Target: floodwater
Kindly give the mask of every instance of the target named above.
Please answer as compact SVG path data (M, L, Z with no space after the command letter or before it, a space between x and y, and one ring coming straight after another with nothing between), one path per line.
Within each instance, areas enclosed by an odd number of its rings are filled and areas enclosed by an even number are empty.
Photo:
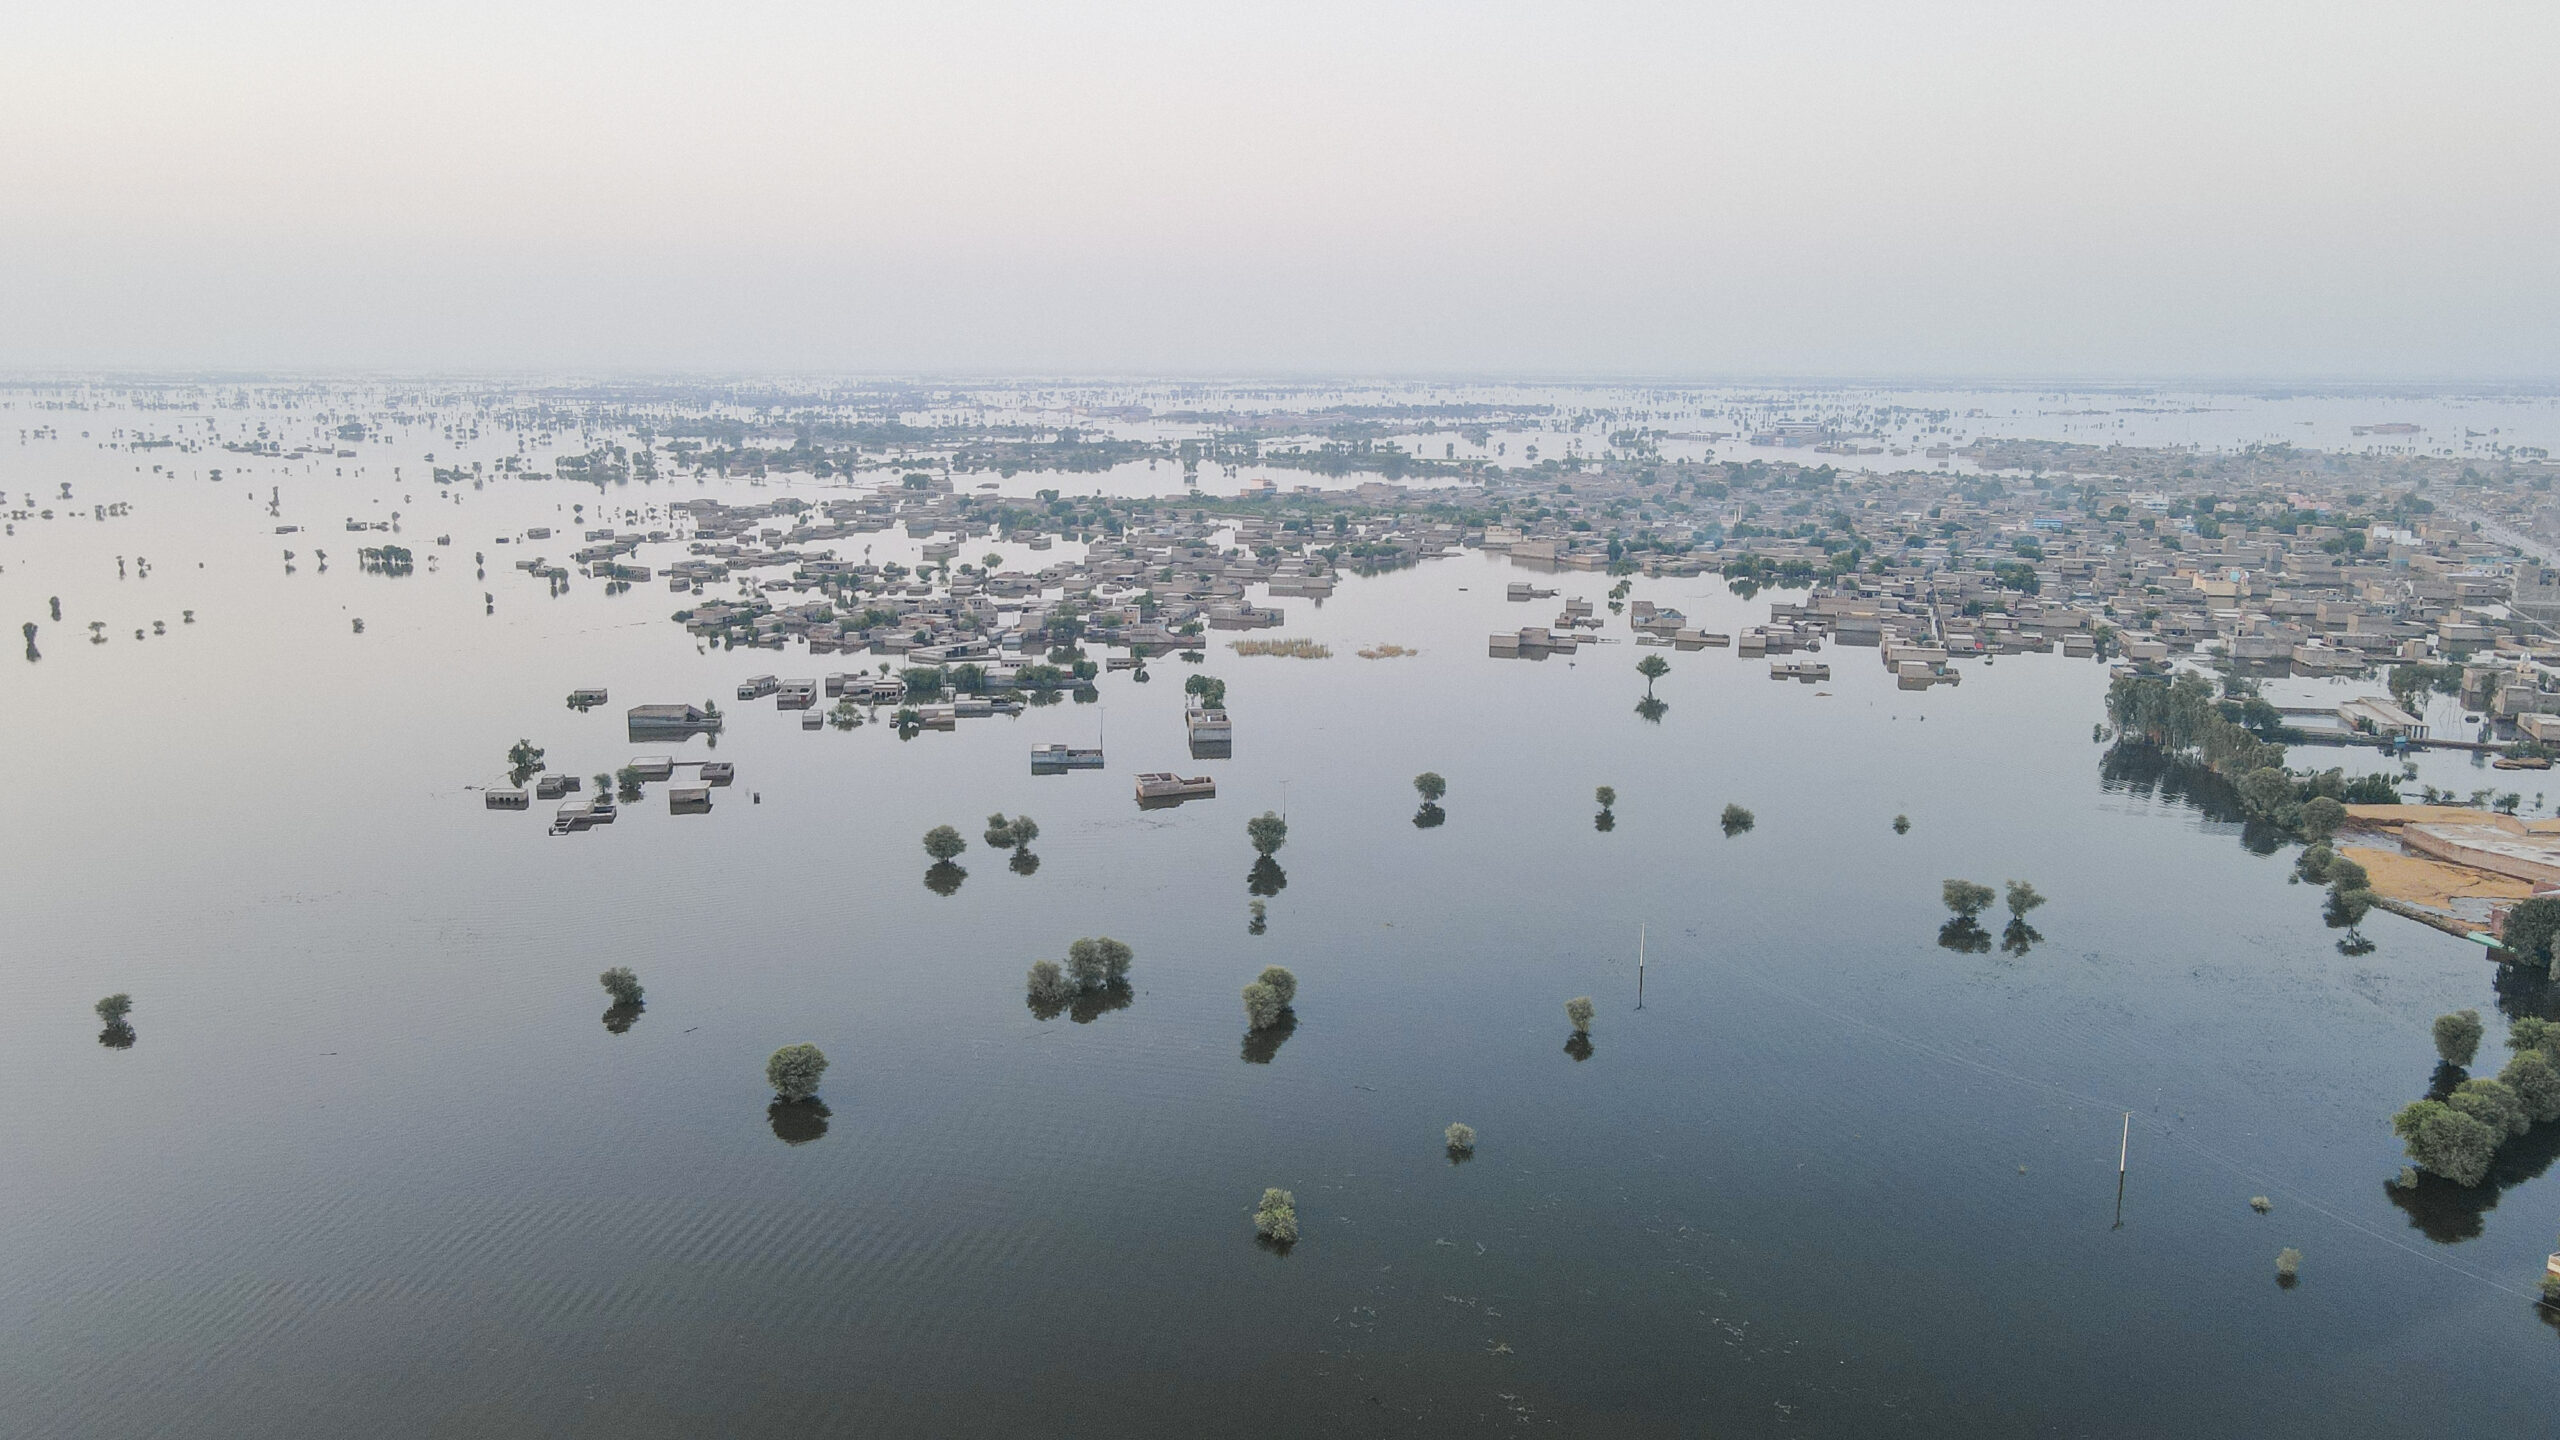
M1099 697L901 740L887 724L818 732L731 691L748 674L815 675L877 659L698 649L662 584L548 597L495 536L551 523L564 557L584 486L509 483L439 501L418 481L267 470L181 481L72 440L0 448L0 486L78 501L0 543L0 620L39 620L41 660L5 666L12 753L0 911L9 1002L0 1008L0 1428L13 1435L1394 1434L1814 1435L2535 1434L2560 1338L2530 1298L2560 1217L2548 1126L2481 1192L2395 1194L2390 1112L2431 1084L2430 1017L2476 1005L2493 1069L2508 1009L2553 1012L2459 941L2377 914L2371 954L2342 956L2312 891L2212 806L2093 744L2105 672L2056 654L1970 666L1960 688L1901 693L1868 650L1829 647L1830 683L1773 683L1761 661L1606 644L1538 663L1487 659L1484 635L1553 614L1501 598L1520 571L1476 553L1278 603L1330 660L1208 656L1237 720L1234 757L1193 762L1182 746L1179 660L1103 677ZM707 815L672 816L658 787L610 827L564 838L479 800L519 736L581 776L624 763L628 704L719 697L739 778ZM1027 964L1101 933L1136 947L1126 1007L1040 1020L1022 998ZM2029 879L2050 897L2027 954L1941 948L1939 881ZM763 1057L796 1040L826 1049L825 1114L769 1112ZM1291 824L1265 934L1249 934L1247 818L1271 808ZM1710 580L1638 582L1635 593L1729 631L1766 615ZM1294 1030L1249 1040L1237 990L1275 962L1300 977ZM1295 1191L1304 1238L1285 1255L1256 1244L1248 1215L1266 1185ZM1217 799L1141 813L1131 774L1214 773ZM947 822L972 838L953 894L928 889L919 835ZM1028 748L1101 735L1107 771L1033 777ZM996 810L1040 821L1030 875L976 838ZM648 985L646 1012L616 1034L596 974L622 963ZM685 483L611 490L612 507L776 489ZM416 575L363 574L353 551L389 539L419 551ZM92 1001L132 993L132 1046L101 1046ZM1411 776L1446 776L1445 824L1417 828ZM1635 714L1647 653L1669 656L1658 724ZM1562 1005L1587 993L1600 1012L1581 1054ZM1480 1132L1468 1163L1442 1151L1452 1119ZM1607 580L1530 577L1597 602ZM562 708L578 685L612 690L591 714ZM2305 1252L2298 1286L2274 1277L2283 1246ZM1728 838L1715 817L1731 801L1758 823ZM342 532L400 509L399 536Z

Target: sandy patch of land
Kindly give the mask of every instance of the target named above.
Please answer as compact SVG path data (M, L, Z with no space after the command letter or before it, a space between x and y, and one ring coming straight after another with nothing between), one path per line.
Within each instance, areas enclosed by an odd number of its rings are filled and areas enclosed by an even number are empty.
M2526 881L2395 851L2361 846L2340 847L2339 854L2365 867L2374 890L2384 897L2434 910L2450 912L2456 899L2519 900L2531 896L2534 886Z

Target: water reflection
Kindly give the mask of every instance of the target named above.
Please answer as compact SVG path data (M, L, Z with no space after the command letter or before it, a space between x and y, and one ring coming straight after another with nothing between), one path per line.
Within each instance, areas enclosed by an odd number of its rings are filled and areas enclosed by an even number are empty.
M128 1022L119 1019L108 1022L98 1036L98 1043L107 1048L120 1050L132 1048L138 1036Z
M1417 811L1411 821L1416 828L1424 829L1435 828L1445 823L1446 817L1445 811L1436 804L1426 802Z
M2509 1021L2529 1017L2560 1021L2560 984L2555 984L2546 968L2519 964L2499 965L2492 979L2496 1008Z
M645 1002L615 1002L603 1013L602 1022L608 1032L616 1035L627 1033L645 1009Z
M2440 1176L2420 1170L2414 1186L2385 1181L2386 1198L2407 1216L2409 1225L2438 1243L2455 1245L2483 1234L2485 1214L2496 1207L2507 1190L2541 1177L2560 1156L2560 1123L2543 1123L2499 1146L2486 1176L2478 1186L2464 1187Z
M1281 1046L1297 1028L1297 1018L1293 1012L1284 1011L1280 1018L1270 1026L1246 1032L1242 1038L1241 1057L1247 1063L1269 1065Z
M1578 1063L1589 1060L1595 1051L1587 1033L1577 1031L1571 1035L1563 1047L1564 1051Z
M1258 897L1275 896L1288 884L1285 872L1272 857L1265 855L1257 860L1248 874L1248 893Z
M1973 954L1986 953L1992 946L1991 936L1970 915L1959 915L1944 923L1937 934L1937 944L1941 947L1958 953Z
M1613 811L1606 809L1601 809L1594 817L1593 824L1596 831L1606 833L1614 830L1615 824L1615 819Z
M1008 866L1015 874L1028 876L1037 872L1042 862L1037 854L1024 850L1014 852L1008 861Z
M1125 981L1114 981L1099 987L1081 990L1075 994L1069 1006L1069 1016L1075 1024L1089 1024L1104 1014L1126 1009L1133 1001L1133 988Z
M2100 768L2104 788L2191 806L2213 822L2241 826L2241 844L2253 854L2274 854L2291 839L2280 827L2250 817L2240 802L2236 786L2198 761L2165 753L2158 748L2135 740L2119 740L2102 754Z
M2027 955L2035 944L2041 942L2044 938L2041 933L2018 916L2013 916L2004 928L2000 943L2001 950L2005 953L2020 957Z
M1636 714L1646 722L1658 724L1669 707L1668 702L1652 696L1647 696L1637 702L1634 708Z
M924 886L936 894L947 897L955 893L967 877L968 871L948 860L938 862L929 868L924 877Z
M768 1120L776 1137L791 1146L803 1145L821 1138L827 1133L831 1111L822 1100L811 1097L803 1100L774 1099L768 1106Z

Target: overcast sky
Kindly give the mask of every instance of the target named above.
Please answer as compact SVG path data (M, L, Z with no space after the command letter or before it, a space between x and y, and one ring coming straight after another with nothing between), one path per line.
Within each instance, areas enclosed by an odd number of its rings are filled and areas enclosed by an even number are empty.
M1763 3L1163 4L329 3L14 0L0 9L0 366L1048 373L2560 379L2560 5L2520 4Z

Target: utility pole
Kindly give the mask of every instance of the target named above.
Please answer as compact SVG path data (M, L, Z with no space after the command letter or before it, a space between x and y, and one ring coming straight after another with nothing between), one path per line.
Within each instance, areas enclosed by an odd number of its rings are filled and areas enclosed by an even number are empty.
M1645 953L1645 925L1640 921L1639 948L1639 991L1636 1009L1641 1010L1643 1006L1646 964Z

